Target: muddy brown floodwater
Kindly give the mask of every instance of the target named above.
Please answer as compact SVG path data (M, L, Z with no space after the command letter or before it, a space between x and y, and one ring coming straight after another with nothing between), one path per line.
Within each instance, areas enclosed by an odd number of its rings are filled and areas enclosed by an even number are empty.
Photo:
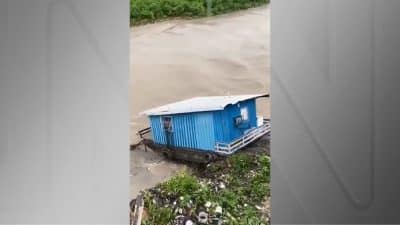
M214 17L191 20L177 20L157 23L131 28L130 47L130 76L131 144L137 143L138 139L136 135L137 131L148 126L147 118L139 116L139 112L157 106L197 96L264 93L270 91L270 11L269 6L256 8ZM131 183L131 197L134 198L140 190L151 187L175 174L186 166L165 161L154 153L141 151L131 151ZM258 114L270 118L270 99L261 99L256 101Z

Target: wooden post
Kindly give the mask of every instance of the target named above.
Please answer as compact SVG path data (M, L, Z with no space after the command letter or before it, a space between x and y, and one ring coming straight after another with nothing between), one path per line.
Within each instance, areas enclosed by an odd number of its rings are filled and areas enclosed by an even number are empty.
M143 194L140 194L136 199L135 212L133 218L133 225L141 225L141 223L143 211L144 204L143 199Z

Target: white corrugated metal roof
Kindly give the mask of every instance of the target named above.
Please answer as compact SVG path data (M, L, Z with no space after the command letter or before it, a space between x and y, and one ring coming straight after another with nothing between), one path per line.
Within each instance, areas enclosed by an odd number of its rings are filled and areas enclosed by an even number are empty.
M144 111L139 115L160 115L173 114L194 112L223 110L227 105L231 104L235 104L241 101L261 97L267 97L267 94L257 94L253 95L246 95L224 96L216 96L196 97L181 101L161 106Z

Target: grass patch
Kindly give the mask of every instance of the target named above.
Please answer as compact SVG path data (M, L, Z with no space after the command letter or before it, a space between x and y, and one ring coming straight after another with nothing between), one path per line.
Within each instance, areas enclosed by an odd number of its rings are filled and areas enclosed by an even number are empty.
M243 9L247 9L269 3L269 0L130 0L130 15L131 25L138 25L163 20L169 18L192 18L203 17L209 15L216 15L230 12Z
M142 222L143 225L169 225L179 215L191 218L195 221L199 211L204 211L208 213L210 219L217 218L222 221L226 225L264 225L269 224L269 220L264 214L261 208L266 199L270 194L269 188L270 174L270 161L269 157L263 154L257 156L240 153L234 155L226 160L210 164L202 173L204 176L198 174L194 175L186 172L181 173L167 181L156 186L156 187L145 192L144 201L148 216ZM218 207L222 207L222 213L217 212Z

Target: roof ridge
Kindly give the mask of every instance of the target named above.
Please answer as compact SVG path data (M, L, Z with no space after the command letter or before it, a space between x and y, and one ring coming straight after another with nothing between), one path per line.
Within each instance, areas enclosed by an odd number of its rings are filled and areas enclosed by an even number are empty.
M255 98L264 97L262 96L268 97L268 94L249 94L245 95L231 95L209 96L199 96L186 99L170 103L150 109L140 113L140 115L144 114L151 115L159 115L172 114L185 113L207 111L212 111L223 110L227 105L231 104L235 104L239 102Z

